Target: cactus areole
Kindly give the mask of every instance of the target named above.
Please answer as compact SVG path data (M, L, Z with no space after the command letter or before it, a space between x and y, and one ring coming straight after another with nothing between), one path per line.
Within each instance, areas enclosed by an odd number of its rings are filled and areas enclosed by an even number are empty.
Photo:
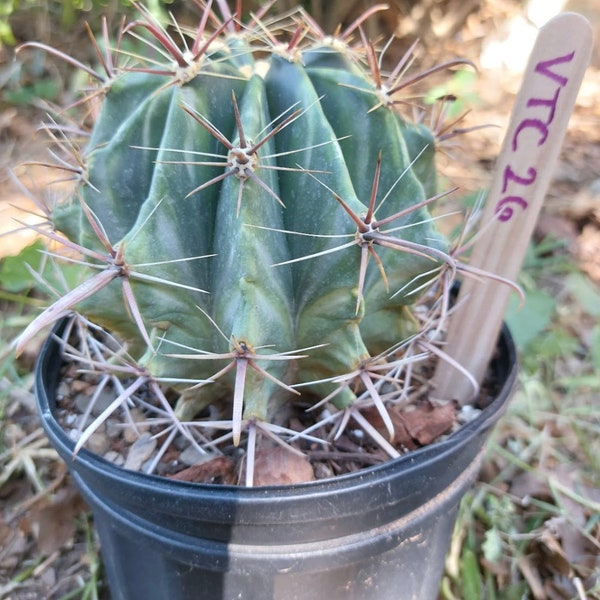
M118 336L146 379L169 383L181 394L174 413L185 423L210 407L219 406L218 418L229 423L235 445L252 424L270 423L286 402L298 400L308 406L329 403L340 412L375 404L385 416L384 399L402 393L404 363L425 351L420 343L434 319L424 320L411 307L434 284L440 299L455 270L446 241L436 228L426 206L437 192L434 133L421 123L411 123L399 108L411 77L405 74L407 57L391 72L383 72L381 52L365 39L359 22L335 38L325 36L302 10L278 21L263 14L244 26L222 4L219 17L208 4L194 33L182 27L173 36L141 6L141 19L124 27L119 35L133 34L142 50L130 53L119 48L101 56L102 75L88 70L100 84L86 99L99 108L83 143L65 131L58 137L76 158L78 185L71 197L51 208L52 236L83 255L90 277L44 313L22 337L73 309Z

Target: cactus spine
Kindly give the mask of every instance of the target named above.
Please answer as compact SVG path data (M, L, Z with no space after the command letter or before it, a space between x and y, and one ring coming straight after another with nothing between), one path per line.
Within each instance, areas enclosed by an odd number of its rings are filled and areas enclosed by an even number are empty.
M208 6L185 52L142 8L143 19L127 27L126 31L147 30L153 38L147 56L124 68L109 66L101 84L102 107L81 153L84 165L75 195L52 210L52 225L88 256L92 279L63 299L60 312L73 308L119 335L153 377L188 383L177 409L182 418L189 418L206 405L226 402L237 443L243 422L269 420L285 401L301 393L306 402L329 398L340 409L356 401L357 382L370 387L369 368L416 333L416 323L408 307L417 297L414 293L451 263L445 239L435 230L425 204L437 188L432 131L408 121L397 112L388 90L382 86L372 44L352 50L345 41L324 39L300 11L281 24L281 33L293 26L293 32L283 44L258 21L243 28L227 13L217 30L207 34L207 21L218 21ZM45 312L20 340L56 316ZM169 61L157 67L155 46Z

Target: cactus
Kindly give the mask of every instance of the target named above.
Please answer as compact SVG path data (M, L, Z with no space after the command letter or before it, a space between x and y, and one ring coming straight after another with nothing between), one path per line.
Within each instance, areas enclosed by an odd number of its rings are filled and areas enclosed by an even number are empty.
M401 64L383 84L378 55L370 42L352 47L351 39L359 37L360 21L338 38L325 37L300 10L281 21L267 21L264 13L242 27L221 1L219 19L208 4L195 32L182 48L141 6L142 19L123 28L146 43L147 56L108 55L102 59L105 74L89 71L99 83L90 100L102 105L86 140L76 152L78 185L71 198L51 208L52 237L83 254L91 276L36 319L21 337L19 347L37 330L73 309L119 336L145 373L157 380L173 382L181 392L175 414L186 421L211 404L226 405L236 445L246 423L270 421L283 404L300 396L307 405L329 399L338 410L353 406L362 388L373 389L371 369L419 333L419 324L410 308L425 287L454 266L448 243L435 227L427 206L437 192L434 134L421 123L412 123L396 109L395 94L402 88Z

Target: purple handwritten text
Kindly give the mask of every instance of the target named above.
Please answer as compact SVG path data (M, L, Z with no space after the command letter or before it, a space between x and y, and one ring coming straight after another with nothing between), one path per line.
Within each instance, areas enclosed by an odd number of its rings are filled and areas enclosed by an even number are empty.
M542 147L547 141L551 132L551 126L556 115L561 89L568 85L568 77L557 72L555 68L560 65L571 62L575 55L574 51L567 54L537 63L534 69L534 73L546 78L556 85L552 93L546 98L530 97L526 103L526 108L532 111L517 124L511 142L511 148L512 152L503 173L502 197L495 206L495 211L500 221L507 222L513 217L515 208L526 210L529 202L524 197L528 187L534 184L537 178L537 170L523 162L527 158L518 152L526 142L533 139L538 147Z

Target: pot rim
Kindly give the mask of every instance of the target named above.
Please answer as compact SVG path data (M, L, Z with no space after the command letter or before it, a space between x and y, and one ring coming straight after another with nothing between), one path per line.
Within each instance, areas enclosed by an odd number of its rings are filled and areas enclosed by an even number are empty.
M476 433L492 426L498 418L497 413L504 410L515 385L519 366L516 348L508 327L503 325L497 346L500 354L490 363L500 380L499 389L489 405L481 410L480 414L441 441L411 451L397 458L350 473L292 485L272 485L256 487L247 487L236 485L199 483L175 480L159 475L127 470L84 448L80 449L77 455L73 455L75 445L54 417L55 399L48 396L55 391L58 380L58 376L48 375L52 369L57 373L62 360L58 347L59 341L56 334L65 322L59 322L43 344L36 364L34 389L43 426L56 443L63 460L73 467L77 463L85 463L87 468L106 477L120 480L125 475L140 488L146 488L149 493L175 486L184 494L189 493L196 495L203 492L213 498L221 493L226 496L242 494L257 502L262 498L270 502L277 497L329 494L337 490L341 491L358 486L369 486L375 479L379 483L392 476L402 466L408 472L422 468L424 463L440 461L459 446L465 446Z

